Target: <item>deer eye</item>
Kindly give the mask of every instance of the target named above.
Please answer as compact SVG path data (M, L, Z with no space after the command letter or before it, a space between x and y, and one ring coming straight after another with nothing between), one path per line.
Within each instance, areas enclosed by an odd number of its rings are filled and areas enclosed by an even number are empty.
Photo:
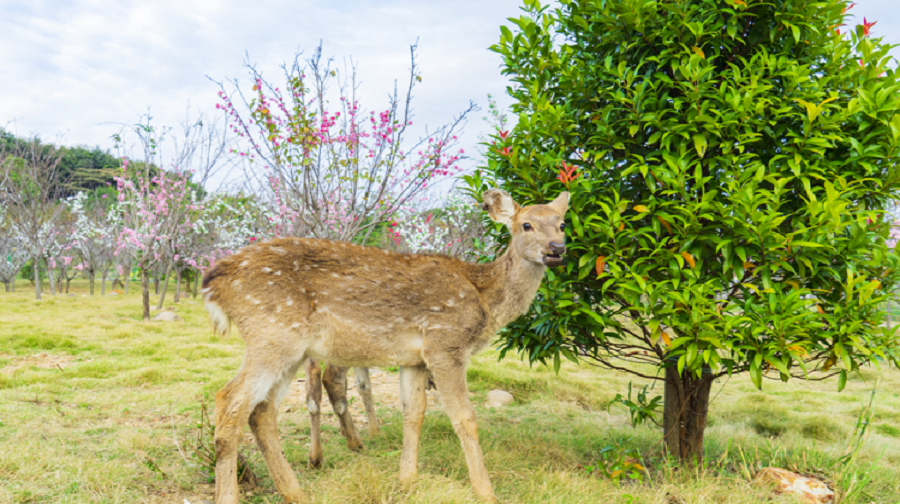
M533 229L531 224L529 223L524 223L523 226L524 231L532 231Z
M561 223L560 226L560 231L564 231L566 227L566 225L565 223Z

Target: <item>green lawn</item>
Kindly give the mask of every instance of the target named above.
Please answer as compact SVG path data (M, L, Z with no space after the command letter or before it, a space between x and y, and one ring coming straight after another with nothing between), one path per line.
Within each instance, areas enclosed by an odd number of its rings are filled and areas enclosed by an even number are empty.
M531 368L513 358L497 363L496 352L488 351L472 359L468 379L476 404L482 445L498 498L506 503L744 503L797 501L750 484L746 475L769 463L834 480L855 424L878 377L874 423L855 466L843 469L842 482L871 478L860 497L844 501L900 503L900 373L896 369L868 370L837 394L835 382L764 381L764 391L755 391L746 375L715 384L706 447L710 467L698 477L664 462L659 428L631 428L624 408L606 409L615 393L625 393L629 375L564 363L559 375L542 367ZM224 340L212 334L201 302L191 299L176 306L183 323L142 323L138 294L86 297L86 284L75 282L72 296L45 294L44 301L36 301L28 283L20 280L18 293L0 293L0 401L0 502L193 502L212 498L212 488L187 446L196 437L200 408L236 371L242 359L242 341L236 336ZM419 503L476 502L469 487L464 459L449 421L441 411L428 411L421 443L419 483L408 493L399 492L397 478L401 440L399 412L382 407L383 435L371 440L364 430L365 452L349 452L335 429L326 429L324 469L306 470L309 423L303 407L297 405L279 419L285 451L313 503ZM640 451L650 476L642 483L616 483L583 469L596 464L599 451L615 442ZM244 501L281 503L254 444L243 448L260 479L261 485ZM516 396L516 404L496 411L481 406L488 389L505 388ZM23 357L39 354L61 358L57 367L16 366Z

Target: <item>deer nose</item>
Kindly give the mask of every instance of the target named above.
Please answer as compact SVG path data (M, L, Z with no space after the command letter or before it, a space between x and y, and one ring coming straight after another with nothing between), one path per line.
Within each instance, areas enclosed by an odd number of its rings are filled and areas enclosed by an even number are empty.
M550 242L549 245L550 252L555 255L563 255L566 251L566 247L564 243L560 243Z

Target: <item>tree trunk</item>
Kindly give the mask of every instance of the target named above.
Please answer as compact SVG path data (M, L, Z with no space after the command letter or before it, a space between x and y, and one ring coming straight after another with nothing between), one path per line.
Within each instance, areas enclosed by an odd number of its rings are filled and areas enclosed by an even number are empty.
M69 295L70 283L72 279L67 276L66 277L66 282L65 293Z
M11 280L11 292L15 292L16 278L17 274L18 275L18 271L15 276L14 274Z
M4 282L6 293L10 292L10 286L8 282Z
M131 271L131 265L130 260L128 264L124 269L125 270L124 274L125 278L125 282L124 286L126 295L129 294L130 275Z
M95 293L95 272L93 269L89 270L89 292L92 297Z
M149 275L146 267L142 265L140 269L141 276L142 296L143 316L143 320L148 321L150 320L150 304L149 281Z
M36 296L36 300L41 300L41 280L39 270L39 260L35 259L34 262L34 267L33 269L35 286Z
M105 296L105 287L108 270L104 269L102 273L101 280L101 296Z
M707 418L709 399L713 378L707 371L699 378L687 371L680 377L675 366L670 366L666 371L664 414L663 426L665 443L668 451L689 466L701 467L703 459L703 441Z
M160 279L159 275L154 275L154 282L155 288L154 295L159 295L160 287Z
M49 260L49 258L47 262L48 266L47 270L48 272L48 278L50 286L51 295L55 296L56 295L56 291L54 277L52 269L50 267Z
M162 284L161 293L158 304L157 309L162 310L165 298L168 284L168 278L172 268L170 263L166 268L166 270L162 280Z
M178 303L180 295L181 288L182 274L181 270L176 269L176 290L174 296L174 303Z
M198 288L200 281L200 277L203 275L201 275L199 270L195 272L194 279L194 283L192 297L196 299L198 292Z

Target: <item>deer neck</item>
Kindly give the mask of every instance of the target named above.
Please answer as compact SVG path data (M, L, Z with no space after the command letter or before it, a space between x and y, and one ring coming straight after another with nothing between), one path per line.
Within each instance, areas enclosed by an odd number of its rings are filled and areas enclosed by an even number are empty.
M537 264L519 257L510 246L503 255L492 263L473 265L471 276L473 282L487 304L493 324L492 333L511 322L527 311L539 287L547 266Z

